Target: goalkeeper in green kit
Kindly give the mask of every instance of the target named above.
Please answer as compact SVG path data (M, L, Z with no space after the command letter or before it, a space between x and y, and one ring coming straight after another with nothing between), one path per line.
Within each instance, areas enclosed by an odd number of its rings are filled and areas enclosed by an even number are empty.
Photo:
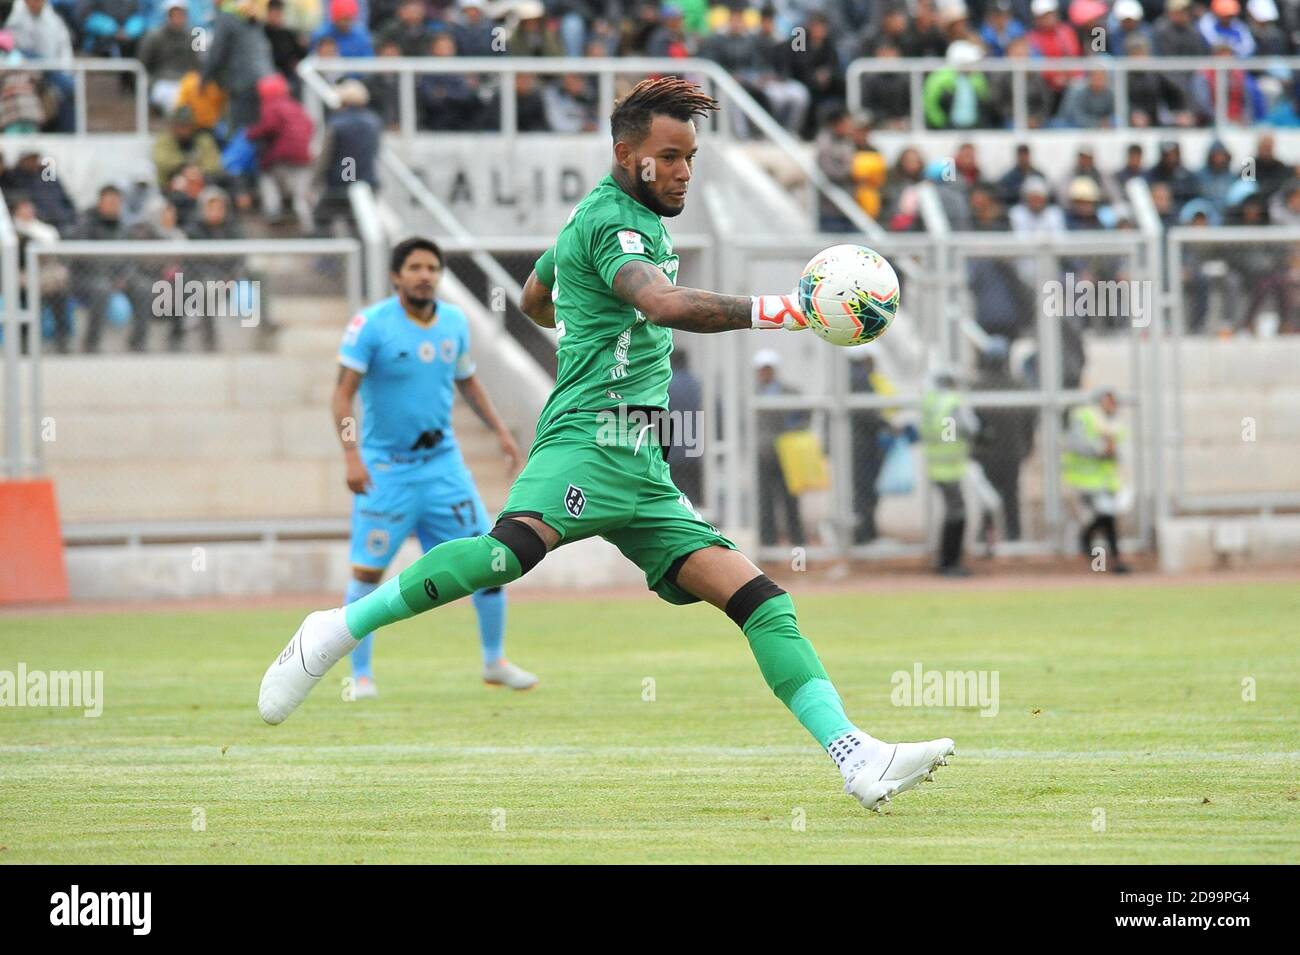
M489 535L443 542L370 594L342 608L310 614L262 678L258 709L266 723L281 723L298 707L331 666L352 651L358 636L489 588L504 586L524 575L557 546L594 535L604 537L644 571L649 588L671 604L707 601L727 614L743 632L768 686L830 755L843 774L846 790L870 810L925 779L954 752L951 739L895 744L880 741L852 724L811 643L801 634L791 598L702 517L672 482L654 422L665 420L673 331L708 333L747 329L803 330L808 325L792 295L731 296L675 285L678 263L662 220L683 211L697 147L695 120L719 105L687 80L665 77L643 81L616 105L611 116L614 167L576 207L551 248L539 259L523 290L522 310L536 323L556 330L558 369L556 385L540 415L530 455ZM638 428L609 427L613 417L650 423Z

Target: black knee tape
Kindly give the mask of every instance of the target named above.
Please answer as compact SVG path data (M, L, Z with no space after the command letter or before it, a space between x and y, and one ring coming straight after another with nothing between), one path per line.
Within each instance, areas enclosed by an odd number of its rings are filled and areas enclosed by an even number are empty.
M752 614L760 605L773 597L787 592L764 574L760 574L739 588L729 599L724 612L742 629Z
M499 520L488 535L499 541L514 553L521 566L521 574L526 574L544 558L547 552L546 544L536 530L522 521L511 518L504 518Z

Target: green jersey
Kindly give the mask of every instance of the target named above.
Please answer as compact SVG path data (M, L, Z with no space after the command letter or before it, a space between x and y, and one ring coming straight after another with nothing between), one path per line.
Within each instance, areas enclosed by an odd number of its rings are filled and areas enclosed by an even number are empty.
M541 284L550 286L555 312L558 367L556 385L539 417L538 434L560 415L577 410L602 410L622 405L666 408L672 346L672 330L649 323L637 309L621 301L611 288L616 272L629 261L643 260L661 269L675 284L679 262L660 217L621 189L608 174L574 209L552 247L538 259L534 269Z

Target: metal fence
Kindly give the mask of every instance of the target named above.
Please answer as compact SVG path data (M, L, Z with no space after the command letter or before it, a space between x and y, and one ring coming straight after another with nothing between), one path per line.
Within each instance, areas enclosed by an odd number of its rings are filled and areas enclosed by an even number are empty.
M361 247L352 239L189 241L65 241L47 245L33 242L27 246L19 283L16 239L0 217L0 294L4 295L6 471L13 476L45 470L47 407L74 396L45 393L42 355L50 342L57 350L112 351L268 351L283 348L285 336L309 334L324 301L343 305L328 333L337 335L338 322L361 307ZM159 393L160 408L175 397ZM28 398L19 390L26 374ZM75 366L90 374L94 366ZM68 381L90 381L73 375Z
M0 71L0 80L30 74L42 112L40 117L28 116L23 128L15 127L5 132L37 134L48 123L62 124L69 127L52 131L80 136L90 133L120 132L146 136L149 130L148 76L139 60L124 58L78 58L63 64L25 59L19 68L7 67ZM126 98L120 88L97 90L97 97L91 97L91 77L129 78L131 108L125 128L115 128L113 118L118 112L113 106ZM50 99L56 103L56 115L44 114L44 102ZM52 94L43 98L40 93ZM39 128L24 128L33 125Z
M846 96L851 111L872 110L881 125L916 130L954 128L1023 130L1057 125L1076 128L1082 125L1059 109L1071 84L1087 84L1089 74L1095 74L1096 101L1112 103L1093 125L1119 127L1209 125L1256 125L1266 120L1249 109L1250 102L1269 104L1268 88L1275 99L1291 96L1292 72L1300 68L1300 57L1118 57L1103 55L1071 58L986 58L957 68L942 58L858 58L846 70ZM957 127L943 108L937 87L957 74L975 79L980 108L977 116ZM1232 95L1247 80L1258 97ZM1247 111L1233 116L1234 102Z
M1172 472L1169 505L1172 511L1187 513L1300 507L1300 418L1294 408L1300 397L1300 279L1300 227L1228 228L1186 226L1169 230L1164 254L1170 288L1166 346L1169 422L1166 438ZM1224 364L1216 354L1215 343L1232 335L1241 343L1249 366Z

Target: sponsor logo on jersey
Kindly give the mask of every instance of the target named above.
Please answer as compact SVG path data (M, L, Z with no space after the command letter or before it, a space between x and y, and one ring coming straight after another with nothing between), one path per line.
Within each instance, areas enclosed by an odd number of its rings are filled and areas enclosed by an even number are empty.
M351 346L356 344L360 333L366 321L366 316L361 313L357 313L349 322L346 328L343 340L344 346Z
M631 254L645 254L644 246L642 236L637 232L633 230L620 230L617 235L623 252Z
M585 493L579 488L571 484L567 488L564 500L564 505L567 512L575 518L579 518L585 508L586 500Z
M432 579L426 577L423 582L423 587L426 594L430 600L436 601L438 598L438 590Z

